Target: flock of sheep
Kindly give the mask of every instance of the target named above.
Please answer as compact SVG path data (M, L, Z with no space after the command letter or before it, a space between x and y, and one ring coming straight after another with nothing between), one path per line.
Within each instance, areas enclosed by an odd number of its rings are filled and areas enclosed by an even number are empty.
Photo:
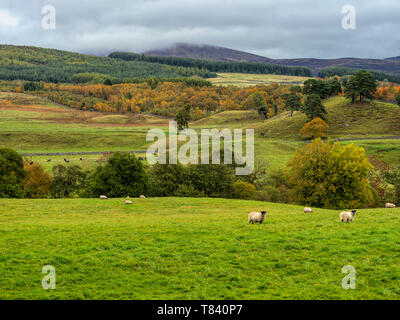
M248 222L252 224L257 223L258 223L262 224L266 217L266 211L257 212L253 211L248 214ZM344 211L339 214L340 220L342 222L347 222L345 223L352 222L354 219L356 214L356 210L351 210L353 211ZM391 203L386 203L384 208L396 208L396 205L395 205ZM308 207L304 207L304 213L311 213L313 212L312 208ZM129 201L129 195L125 201L125 204L129 205L133 203L130 199ZM101 195L99 199L104 200L108 199L108 197L104 195ZM147 198L143 195L139 195L141 196L139 198L143 199Z
M257 223L258 223L262 224L265 219L266 211L256 212L253 211L248 214L248 222L252 224ZM339 214L340 221L343 222L347 222L345 223L352 222L354 219L356 214L356 210L351 210L353 211L344 211ZM386 203L384 208L394 208L397 206L391 203ZM313 211L311 208L307 207L305 208L304 209L304 213L312 213Z
M129 195L125 201L125 204L128 205L132 204L133 202L130 200L128 199L130 198ZM107 200L108 198L108 197L104 195L100 195L100 200ZM139 199L140 198L141 199L145 199L146 197L144 195L140 195Z

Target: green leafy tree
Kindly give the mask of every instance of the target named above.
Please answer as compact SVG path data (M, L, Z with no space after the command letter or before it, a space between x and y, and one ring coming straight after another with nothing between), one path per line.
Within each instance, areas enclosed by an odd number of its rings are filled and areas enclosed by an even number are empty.
M341 146L338 142L332 146L330 142L325 143L320 139L316 139L312 143L301 148L293 157L288 164L290 169L289 176L290 182L293 188L293 199L296 203L318 207L337 209L352 208L358 208L370 205L374 200L373 192L368 179L369 174L373 168L366 156L363 148L352 145Z
M148 178L143 168L141 161L137 159L135 155L118 152L108 159L107 163L103 166L98 167L89 179L88 191L91 196L97 197L101 195L105 195L111 197L123 197L128 196L137 197L143 194L147 194L148 188Z
M336 96L341 93L342 93L342 87L340 83L336 77L329 83L330 87L330 96Z
M377 89L377 84L373 76L367 71L361 70L349 79L345 88L345 96L351 99L353 104L358 96L359 102L362 103L366 99L370 99L370 100L374 99L374 95Z
M174 120L177 122L177 129L180 131L186 129L184 128L189 128L189 121L191 120L190 107L189 105L186 105L184 108L177 113Z
M87 175L80 166L75 165L66 167L62 165L57 165L52 168L53 177L53 181L50 188L51 192L51 196L55 198L66 198L70 197L74 195L78 195L81 190L85 187L85 183Z
M18 153L13 150L5 148L1 148L0 151L0 198L23 198L23 193L22 182L26 175L26 173L24 169L24 165L22 157Z
M289 111L290 109L290 116L292 116L294 112L300 110L302 105L300 96L295 94L289 94L284 96L285 106Z
M396 98L396 101L399 106L400 106L400 96L399 94Z
M237 180L233 185L234 194L235 198L240 199L253 199L257 191L255 186L248 182L243 181L241 180Z
M310 121L318 117L324 120L326 120L325 115L327 115L327 111L322 103L320 96L316 94L310 94L312 95L308 95L302 108L301 111L304 112L309 119Z

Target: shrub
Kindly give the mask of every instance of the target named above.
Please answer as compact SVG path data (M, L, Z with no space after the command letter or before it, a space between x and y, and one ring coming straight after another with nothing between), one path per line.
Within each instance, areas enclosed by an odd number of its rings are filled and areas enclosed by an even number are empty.
M234 197L238 199L250 199L254 198L255 195L257 190L256 190L255 186L247 182L241 180L237 180L233 185Z
M23 160L21 156L15 151L10 149L2 148L0 151L0 198L22 198L23 196L22 181L26 175L24 168Z
M399 94L396 98L396 101L399 106L400 106L400 96Z
M297 151L289 163L290 173L289 180L293 187L294 193L294 201L300 204L335 209L364 207L369 205L374 201L372 189L368 180L368 176L373 167L365 156L365 149L352 145L341 147L338 142L331 146L330 142L325 143L320 139L316 139L310 144Z
M105 165L97 167L95 172L90 176L87 192L89 196L97 197L103 194L112 197L123 197L128 196L137 197L143 194L147 195L148 187L148 178L143 168L141 161L138 160L135 155L118 152L111 157L110 157Z
M24 191L25 197L32 198L48 198L50 195L50 190L52 183L52 179L50 175L44 171L40 164L34 163L33 165L29 162L25 162L24 169L26 173L26 176L22 182Z
M303 127L300 132L302 137L306 139L325 138L327 137L327 133L328 127L327 123L323 120L321 118L317 117L311 121L306 123Z

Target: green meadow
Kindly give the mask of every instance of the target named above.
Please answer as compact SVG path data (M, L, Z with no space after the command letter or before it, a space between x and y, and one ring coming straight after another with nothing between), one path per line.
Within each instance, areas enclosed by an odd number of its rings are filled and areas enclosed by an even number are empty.
M125 205L123 199L12 200L0 199L0 299L400 299L400 253L398 249L400 236L399 209L378 209L360 210L353 223L346 224L339 222L339 211L317 209L311 214L304 214L302 207L253 201L192 198L133 199L133 205ZM44 276L41 272L43 265L53 265L56 271L56 290L44 290L40 284ZM342 289L342 280L347 274L341 273L344 265L352 265L356 271L356 290ZM267 220L261 225L252 225L247 222L248 211L267 210Z

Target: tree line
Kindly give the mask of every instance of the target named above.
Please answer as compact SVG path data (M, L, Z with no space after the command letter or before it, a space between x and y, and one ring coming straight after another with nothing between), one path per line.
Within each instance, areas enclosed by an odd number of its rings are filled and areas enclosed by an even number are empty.
M190 58L155 56L124 52L114 52L109 55L110 58L119 59L126 61L141 61L164 64L171 66L178 66L190 68L195 68L201 70L206 70L210 72L233 73L243 73L266 74L288 75L310 77L312 76L312 71L306 67L296 67L273 64L253 62L228 62Z

